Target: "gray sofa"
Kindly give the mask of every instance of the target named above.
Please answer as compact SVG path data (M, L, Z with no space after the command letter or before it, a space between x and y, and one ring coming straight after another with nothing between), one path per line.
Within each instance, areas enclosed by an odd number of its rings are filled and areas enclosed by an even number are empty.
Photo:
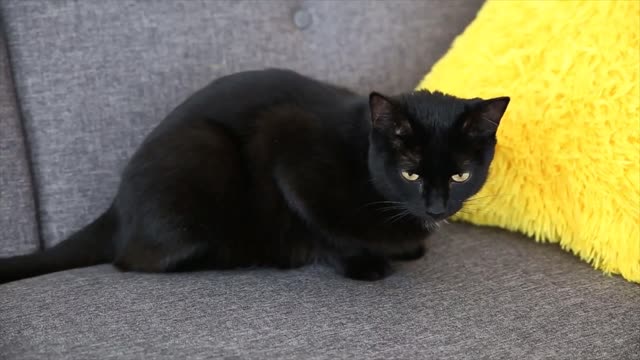
M432 237L430 253L421 260L400 265L395 274L380 282L364 283L342 278L329 269L315 265L292 271L253 270L156 275L119 272L106 265L51 274L0 286L0 359L132 359L143 358L332 359L336 358L459 359L499 358L640 359L640 286L604 275L553 245L544 245L506 231L450 223ZM80 0L0 0L0 256L22 254L52 246L99 214L114 195L120 169L144 136L173 106L217 76L242 70L276 66L289 68L362 91L397 92L412 89L477 13L481 1L346 1Z

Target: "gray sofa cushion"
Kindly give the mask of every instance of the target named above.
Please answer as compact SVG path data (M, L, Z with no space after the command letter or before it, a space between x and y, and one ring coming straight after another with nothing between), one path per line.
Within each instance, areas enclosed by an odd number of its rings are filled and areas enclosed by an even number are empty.
M411 89L475 15L481 0L422 1L220 1L132 0L40 1L0 0L0 4L16 74L16 80L34 164L44 242L51 245L85 224L107 207L115 192L119 170L149 129L188 95L217 76L241 70L268 67L287 67L363 91L374 89L391 92Z
M403 264L390 278L374 283L358 282L339 277L328 268L313 266L291 271L266 270L160 274L119 273L107 265L58 273L0 286L0 354L3 359L47 358L56 359L227 358L250 359L329 359L344 358L367 359L543 359L637 359L640 351L640 287L616 277L605 276L552 245L545 246L503 231L452 224L446 226L433 238L430 253L421 261Z
M23 131L20 123L9 63L7 56L5 40L0 32L0 256L18 255L34 251L39 248L39 242L33 193L30 172Z

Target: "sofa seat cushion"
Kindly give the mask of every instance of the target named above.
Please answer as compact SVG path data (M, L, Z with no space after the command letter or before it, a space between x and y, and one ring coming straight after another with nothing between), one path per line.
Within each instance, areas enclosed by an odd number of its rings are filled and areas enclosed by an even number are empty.
M338 358L435 359L523 358L628 359L640 354L640 287L616 277L605 276L553 245L535 244L520 236L493 229L451 223L432 238L430 251L424 259L399 266L395 274L379 282L359 282L340 277L327 267L313 266L291 271L261 270L167 274L121 273L106 265L52 274L0 286L0 354L2 359L35 358L67 359L150 358L333 359Z

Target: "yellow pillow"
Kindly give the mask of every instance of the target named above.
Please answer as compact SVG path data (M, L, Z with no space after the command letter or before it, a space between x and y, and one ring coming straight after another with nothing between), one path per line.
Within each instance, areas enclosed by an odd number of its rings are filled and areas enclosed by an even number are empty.
M488 182L464 214L459 215L457 219L481 225L497 226L529 235L540 241L557 243L603 271L622 275L626 280L640 282L640 1L489 1L483 7L476 18L421 83L418 88L435 89L463 97L484 97L511 96L511 102L499 129L496 153Z

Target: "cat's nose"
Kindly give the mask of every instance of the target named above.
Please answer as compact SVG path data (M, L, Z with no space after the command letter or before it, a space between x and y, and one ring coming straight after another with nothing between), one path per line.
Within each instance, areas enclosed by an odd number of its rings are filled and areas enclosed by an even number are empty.
M427 215L428 215L433 218L439 218L443 216L446 212L446 208L441 204L434 204L429 206L426 210Z
M445 213L446 212L440 212L436 213L432 212L427 212L427 216L428 215L432 218L437 219L442 218Z

